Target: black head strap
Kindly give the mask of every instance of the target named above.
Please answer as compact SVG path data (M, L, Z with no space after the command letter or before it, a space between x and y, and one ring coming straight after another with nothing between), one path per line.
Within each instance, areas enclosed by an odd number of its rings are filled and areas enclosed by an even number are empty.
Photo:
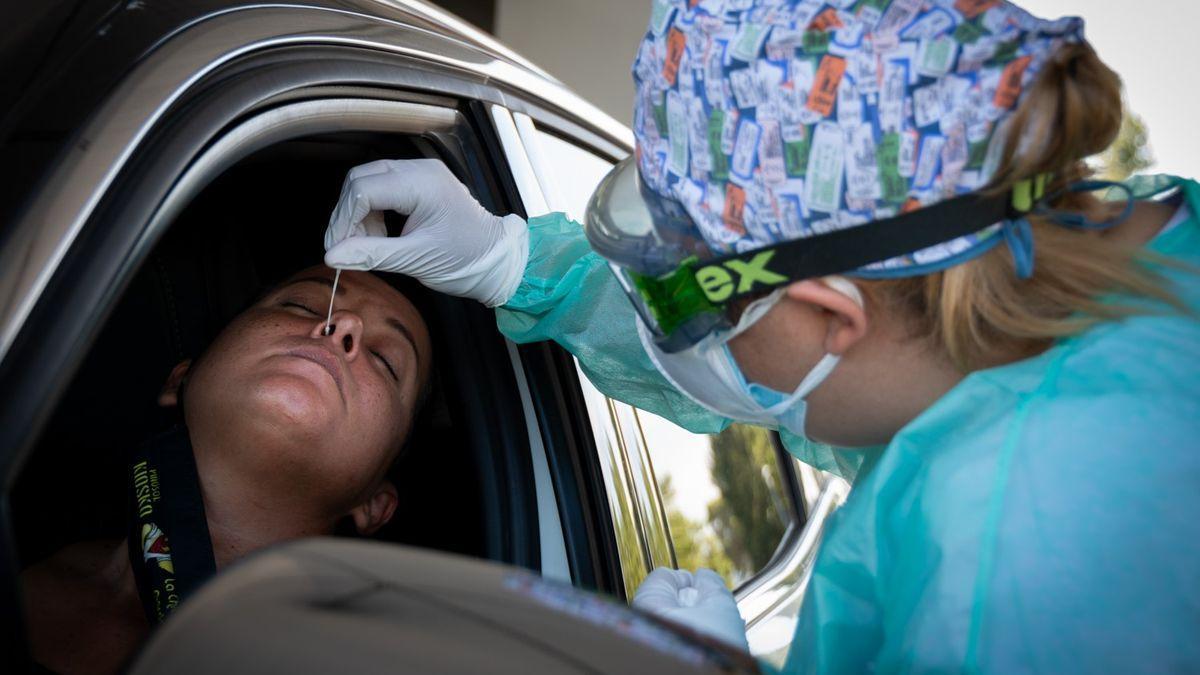
M698 266L696 275L712 301L721 302L795 281L837 274L901 256L980 231L994 224L1022 216L1022 212L1013 206L1013 193L1007 192L994 195L970 193L892 217L819 235L791 240L771 247L709 260ZM730 274L716 273L720 281L732 281L714 298L713 268L728 270Z

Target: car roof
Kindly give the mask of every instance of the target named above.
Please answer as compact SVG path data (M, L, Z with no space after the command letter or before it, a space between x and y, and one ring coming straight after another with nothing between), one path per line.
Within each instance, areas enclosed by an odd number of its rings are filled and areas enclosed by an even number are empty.
M0 162L0 238L40 176L88 118L124 78L144 58L188 28L215 16L242 10L269 8L300 11L320 10L367 17L400 29L414 30L477 52L483 59L503 63L511 73L521 73L521 82L534 85L539 95L555 98L560 108L579 112L602 134L620 145L631 146L632 136L624 126L574 94L551 75L480 30L448 12L420 0L303 0L279 4L233 0L190 0L186 2L156 2L152 0L47 0L36 3L23 3L9 12L10 30L0 40L0 116L0 155L9 161Z
M116 75L126 70L147 51L175 32L208 16L241 8L266 7L274 4L241 0L192 0L180 3L157 3L145 0L47 0L39 3L23 3L10 9L9 27L0 42L0 62L5 63L5 72L0 75L0 103L10 103L24 93L22 85L37 85L39 79L52 77L68 63L86 52L87 43L102 41L119 31L123 39L119 44L112 40L103 53L95 54L100 71ZM547 72L505 46L488 34L449 12L422 0L302 0L277 6L323 8L369 15L413 26L460 41L548 80L559 82Z

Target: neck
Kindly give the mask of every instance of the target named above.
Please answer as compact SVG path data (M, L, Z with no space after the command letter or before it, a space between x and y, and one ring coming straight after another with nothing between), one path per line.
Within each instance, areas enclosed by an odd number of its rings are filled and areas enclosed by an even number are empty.
M954 367L947 356L903 331L885 335L879 332L867 339L873 344L862 344L846 356L832 374L829 380L816 390L810 400L814 406L821 405L822 413L813 419L830 419L829 428L838 432L824 435L819 439L843 447L874 447L888 444L897 432L940 399L963 379L964 374ZM863 410L871 411L868 415L861 415Z
M314 511L311 500L303 489L283 489L271 480L254 480L256 475L222 460L235 454L210 452L193 438L193 443L208 526L217 570L254 551L280 542L306 537L332 534L336 525L336 519Z
M103 584L113 592L116 600L114 606L127 606L137 608L139 617L141 608L136 582L130 560L127 540L122 539L117 541L105 555L103 565L99 572L99 576L103 579Z
M1138 247L1143 246L1159 234L1165 224L1172 218L1179 207L1177 204L1148 201L1140 201L1135 204L1133 211L1127 220L1101 233L1104 237ZM1114 205L1109 207L1108 216L1116 215L1120 208Z

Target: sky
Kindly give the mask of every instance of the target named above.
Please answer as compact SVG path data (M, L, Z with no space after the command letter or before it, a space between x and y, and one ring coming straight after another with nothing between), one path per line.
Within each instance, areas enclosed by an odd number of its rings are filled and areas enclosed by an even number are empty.
M1200 20L1200 0L1150 0L1133 4L1125 0L1020 0L1018 4L1037 16L1051 18L1069 15L1083 16L1086 24L1086 35L1102 59L1123 78L1130 108L1144 119L1149 130L1151 149L1157 163L1148 171L1194 177L1200 174L1200 136L1193 127L1200 105L1200 41L1196 35Z

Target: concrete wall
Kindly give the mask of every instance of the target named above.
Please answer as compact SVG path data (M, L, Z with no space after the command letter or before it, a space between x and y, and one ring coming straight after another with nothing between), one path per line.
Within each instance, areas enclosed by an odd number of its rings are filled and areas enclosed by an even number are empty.
M650 0L496 0L494 33L501 41L555 76L572 89L627 126L632 122L633 87L630 69L639 43L646 29L651 4Z

